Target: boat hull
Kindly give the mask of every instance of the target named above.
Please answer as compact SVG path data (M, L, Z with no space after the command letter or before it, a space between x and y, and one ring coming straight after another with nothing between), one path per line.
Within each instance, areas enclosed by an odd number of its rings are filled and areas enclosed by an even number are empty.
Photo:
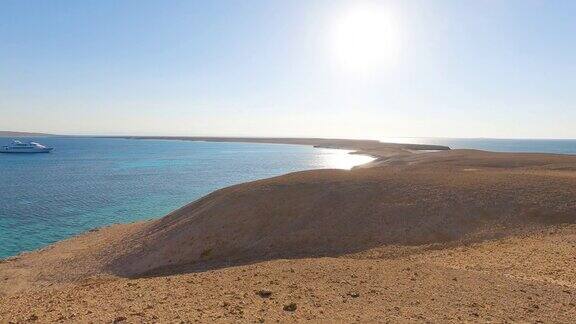
M48 153L52 151L54 149L52 148L45 148L43 149L21 149L17 150L13 149L0 149L0 153L13 154L25 154L44 153Z

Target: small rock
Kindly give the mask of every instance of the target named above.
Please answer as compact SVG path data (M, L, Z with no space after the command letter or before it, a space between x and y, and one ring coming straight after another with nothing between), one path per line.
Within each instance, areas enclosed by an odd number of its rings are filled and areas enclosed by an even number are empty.
M349 296L353 298L357 298L361 295L357 292L349 292L348 295Z
M262 298L269 298L272 294L272 292L268 290L259 290L256 294Z
M123 316L118 316L120 317L116 317L113 322L114 324L119 323L120 323L127 320L127 318Z
M284 305L283 310L286 311L292 312L296 311L297 307L296 303L289 303L291 304Z
M28 320L30 321L34 321L38 320L38 316L34 314L33 314L29 316Z

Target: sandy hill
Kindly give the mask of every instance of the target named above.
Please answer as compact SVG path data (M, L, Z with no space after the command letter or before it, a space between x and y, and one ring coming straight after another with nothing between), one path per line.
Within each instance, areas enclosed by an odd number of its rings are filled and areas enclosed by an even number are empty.
M576 156L494 153L466 150L440 152L383 156L370 169L305 171L234 186L217 191L158 220L104 228L7 261L0 265L0 317L13 320L110 321L264 320L423 321L539 321L568 322L576 316L576 176Z
M425 163L408 167L363 169L351 172L339 170L306 171L223 189L149 224L137 233L134 243L124 245L131 251L113 262L109 269L120 275L135 276L161 268L204 267L209 263L253 262L265 259L339 255L361 251L388 244L411 245L485 239L544 224L553 224L576 221L575 205L567 203L575 198L574 177L557 176L553 181L544 181L541 173L533 173L523 170L503 172L499 170L459 170L440 168L430 170L430 166Z

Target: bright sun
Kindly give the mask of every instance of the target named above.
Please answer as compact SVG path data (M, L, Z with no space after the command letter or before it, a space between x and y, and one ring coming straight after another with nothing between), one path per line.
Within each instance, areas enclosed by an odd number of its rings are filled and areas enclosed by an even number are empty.
M356 73L368 73L377 69L387 68L397 64L400 50L400 30L393 14L381 5L370 3L358 3L344 11L335 19L331 37L332 49L336 62L344 69Z

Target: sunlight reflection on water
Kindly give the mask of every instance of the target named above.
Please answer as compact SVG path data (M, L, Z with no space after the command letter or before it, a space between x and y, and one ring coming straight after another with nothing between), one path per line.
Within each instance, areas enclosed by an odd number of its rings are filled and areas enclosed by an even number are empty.
M348 150L332 149L320 149L321 151L319 158L322 164L321 168L349 169L350 169L356 166L372 162L375 158L365 155L353 154L349 154L355 151Z

